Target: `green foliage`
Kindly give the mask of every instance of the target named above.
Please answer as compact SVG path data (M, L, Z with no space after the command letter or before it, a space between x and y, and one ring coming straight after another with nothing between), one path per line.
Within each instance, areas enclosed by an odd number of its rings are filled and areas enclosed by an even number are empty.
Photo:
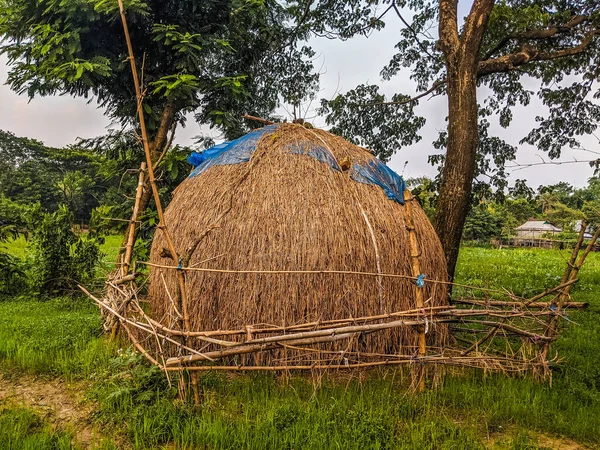
M43 420L36 411L20 406L0 405L0 445L2 449L19 450L68 450L72 449L71 440L71 435L65 432L53 430L50 424Z
M313 93L318 75L313 73L311 53L297 43L306 36L306 30L294 26L289 6L275 1L235 0L213 0L199 4L193 1L170 2L130 0L125 2L128 24L133 48L139 63L144 59L143 81L147 89L144 101L148 129L153 139L164 119L168 130L174 122L183 124L187 113L194 112L198 121L220 128L230 136L240 133L248 127L240 117L245 112L267 117L281 101L297 102L296 93L305 96ZM116 2L104 0L69 2L58 0L8 0L0 3L0 39L5 40L0 52L7 56L10 68L8 82L12 89L30 96L61 94L95 98L111 117L127 126L135 126L137 102L132 92L130 66L125 63L128 55ZM215 121L214 111L228 111L228 120ZM235 80L233 85L223 86L223 80Z
M29 207L24 207L11 201L0 195L0 299L14 295L22 294L27 291L28 285L25 272L26 270L25 265L19 257L10 253L5 245L8 241L12 241L19 238L20 235L27 233L27 218L33 211L37 209L36 205Z
M502 219L496 214L486 205L482 204L471 209L464 226L463 239L469 241L473 241L486 242L495 237L500 237L502 230Z
M480 199L474 198L469 215L466 219L463 240L485 243L492 238L507 238L515 235L515 228L531 219L547 221L562 229L563 233L549 237L560 240L569 241L576 238L575 224L584 217L588 220L589 230L594 231L600 222L600 191L597 177L588 179L588 186L581 188L574 188L566 183L559 183L547 186L539 186L538 194L526 184L525 180L516 180L516 184L508 189L508 195L498 196L490 195L490 189L482 193ZM438 195L436 182L427 178L407 179L407 186L417 198L430 218L433 214Z
M358 145L369 146L382 161L388 161L399 146L406 146L420 141L421 137L417 132L425 124L425 119L415 116L412 107L389 105L381 105L385 100L385 96L379 93L379 87L375 85L361 85L343 95L339 95L331 100L321 100L320 114L326 115L326 123L333 126L329 131L342 136ZM391 98L391 102L400 102L409 98L399 94Z
M565 230L573 231L573 227L576 221L582 219L584 215L581 211L574 210L563 204L559 203L556 204L550 209L545 212L545 216L549 222L562 229Z
M55 211L61 203L66 203L78 222L89 220L91 209L98 205L101 198L106 194L106 190L118 182L115 162L103 156L81 147L72 147L60 150L46 147L40 142L15 136L9 132L0 131L0 155L4 163L3 170L0 174L0 195L22 204L39 203L44 211Z
M418 201L430 220L432 220L435 212L435 204L438 196L436 183L432 180L426 177L419 177L421 178L407 179L406 182L407 186L411 191L412 194L417 197Z
M90 282L95 277L95 269L101 257L97 239L89 236L77 236L72 229L72 215L66 207L62 206L53 214L43 213L40 218L35 221L35 230L33 236L33 263L31 271L33 287L35 291L44 296L74 291L78 283L84 284Z
M13 256L7 253L0 247L0 299L21 294L27 290L28 285L26 277L25 269L21 261Z
M493 134L493 124L507 129L512 123L515 108L529 105L535 95L548 109L536 119L536 126L522 137L520 142L536 146L554 159L560 157L563 147L581 148L580 137L594 134L600 125L600 106L597 101L599 95L600 68L597 64L600 48L600 5L593 1L566 1L524 2L520 0L504 0L495 2L485 29L481 48L468 51L479 51L480 60L489 62L486 73L480 70L478 78L479 114L478 147L473 159L477 168L474 175L475 189L483 192L493 187L500 196L506 188L506 162L516 159L517 149ZM413 110L421 98L446 94L447 63L439 43L439 0L423 0L391 2L377 0L362 2L355 0L322 0L311 3L311 9L306 11L298 0L296 14L317 33L328 37L345 39L358 35L368 36L387 25L397 30L396 41L391 43L396 52L381 72L383 80L391 80L402 74L408 75L417 88L413 92L401 91L388 98L379 94L378 86L361 85L331 100L322 100L323 111L334 132L357 139L361 144L376 149L378 157L386 160L395 152L412 143L425 121ZM431 164L443 166L448 130L442 130L434 145L441 153L430 158ZM520 54L528 54L516 64L490 66ZM461 15L468 12L459 7L458 28L467 23ZM600 159L589 164L598 168ZM452 1L448 7L456 8ZM480 179L485 174L485 182Z

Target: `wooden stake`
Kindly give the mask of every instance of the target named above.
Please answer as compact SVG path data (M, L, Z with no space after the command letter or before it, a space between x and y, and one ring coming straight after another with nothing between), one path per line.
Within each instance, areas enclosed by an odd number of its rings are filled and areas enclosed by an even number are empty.
M179 262L180 260L169 233L164 218L163 210L155 178L152 157L149 145L148 135L145 122L143 107L143 95L140 86L134 54L127 23L123 0L118 0L119 8L128 51L128 58L130 63L136 95L138 117L140 125L142 143L144 149L148 171L148 175L154 198L159 220L157 228L163 231L168 245L171 256L175 262ZM180 292L181 308L183 315L183 326L186 331L190 331L190 326L185 276L183 271L177 271L177 278ZM197 389L195 383L192 388Z
M565 284L570 283L552 300L552 306L554 306L556 311L556 315L548 318L548 326L545 335L550 338L541 348L538 353L539 360L542 365L542 374L537 374L546 379L550 374L549 368L547 364L547 357L549 352L551 340L555 336L558 323L558 317L560 316L575 280L588 255L594 247L596 242L600 236L600 226L596 231L587 245L584 252L577 261L577 257L583 241L583 237L587 225L587 221L582 221L582 226L577 243L572 253L569 263L562 280Z
M121 270L122 270L122 276L126 277L128 274L131 262L133 249L134 248L137 223L137 219L139 212L139 208L145 184L144 181L146 166L146 162L142 162L140 166L140 170L136 194L135 202L132 215L128 229L128 236L125 254Z
M406 210L406 228L409 235L410 251L412 274L413 278L422 275L419 260L420 252L417 239L414 222L412 206L412 202L414 198L408 189L404 190L404 206ZM425 326L419 326L419 348L418 352L419 358L423 358L426 353L426 343ZM418 383L417 389L420 393L425 389L425 374L424 367L420 366L412 374L417 377ZM424 298L423 289L415 284L415 295L416 307L420 309L424 307Z

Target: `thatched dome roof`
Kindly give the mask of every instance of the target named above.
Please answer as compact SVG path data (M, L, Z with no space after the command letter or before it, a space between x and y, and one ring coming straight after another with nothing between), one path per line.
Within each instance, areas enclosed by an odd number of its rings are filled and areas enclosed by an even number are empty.
M403 181L366 150L330 133L293 124L282 124L262 128L229 145L218 146L200 157L196 171L177 188L165 213L165 221L179 255L190 253L189 267L238 270L307 271L328 270L412 275L409 240L402 197ZM254 324L290 325L329 319L357 317L414 309L415 281L410 279L341 274L240 274L185 271L191 327L193 331L238 329ZM415 202L411 202L419 247L421 270L431 280L447 280L445 258L439 241L426 215ZM177 327L177 317L170 298L177 295L176 271L152 267L149 294L151 316L169 326ZM416 332L395 328L373 336L364 336L352 345L362 352L393 353L416 347ZM179 263L169 258L164 234L157 229L151 252L151 264L173 266ZM426 282L424 289L427 306L443 305L446 301L444 285ZM446 334L445 326L428 331L428 346L441 346ZM272 351L271 358L282 356Z

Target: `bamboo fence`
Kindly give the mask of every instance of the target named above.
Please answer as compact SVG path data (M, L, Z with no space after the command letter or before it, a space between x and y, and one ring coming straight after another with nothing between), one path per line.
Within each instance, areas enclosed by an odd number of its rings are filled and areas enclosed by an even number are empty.
M166 373L190 374L195 400L199 399L194 374L206 370L247 371L293 371L356 370L386 366L410 366L413 377L413 386L419 391L424 389L427 375L425 365L471 367L507 373L532 373L539 379L551 379L551 366L559 357L550 355L551 343L557 338L560 320L569 321L567 309L584 308L586 304L571 301L570 291L578 280L577 276L600 234L600 227L584 248L583 234L588 224L584 222L559 285L528 298L519 297L508 291L456 284L462 295L446 306L428 306L419 284L426 283L452 284L444 280L424 279L421 274L419 257L421 253L412 221L411 204L415 199L406 190L405 205L407 213L406 225L410 240L412 276L398 274L339 271L226 270L189 267L187 255L179 256L171 240L158 193L144 120L143 101L122 2L119 0L137 99L142 141L146 155L146 162L140 167L138 189L120 267L108 278L104 292L99 298L80 286L83 291L99 305L106 319L105 327L113 336L122 328L134 347L151 362ZM412 309L362 317L341 317L337 319L279 326L266 324L249 324L238 329L197 331L190 329L185 278L189 271L215 272L223 276L242 273L260 276L285 274L372 277L375 283L385 277L404 278L415 285L409 304L414 305ZM141 194L147 182L151 185L159 217L157 231L165 234L173 261L179 261L180 265L168 266L136 261L142 265L176 271L179 287L178 291L169 297L177 317L170 327L148 316L142 305L135 267L131 262ZM348 345L349 351L330 351L327 345L333 342L355 342L366 336L395 328L405 328L419 335L417 348L408 346L393 354L356 351L357 346ZM274 363L261 364L260 355L277 349L293 349L295 355L310 354L311 364L304 363L301 357L282 358ZM440 325L449 326L452 332L450 342L441 347L427 346L426 335ZM253 364L243 355L254 355Z

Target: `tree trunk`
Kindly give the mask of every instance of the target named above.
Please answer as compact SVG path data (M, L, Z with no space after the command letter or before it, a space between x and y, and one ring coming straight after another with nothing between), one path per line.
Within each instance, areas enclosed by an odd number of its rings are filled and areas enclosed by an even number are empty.
M434 226L444 249L450 281L453 281L464 225L469 209L473 178L476 165L476 153L478 142L478 111L476 94L479 54L483 37L495 0L474 0L469 14L466 18L460 34L457 17L458 0L440 0L440 10L439 21L440 39L437 46L444 52L447 75L447 89L449 117L447 150L434 222Z
M476 71L461 67L461 62L457 61L455 67L448 71L447 93L448 97L449 116L447 150L434 222L434 226L444 249L450 281L454 280L454 276L464 224L469 210L471 192L476 163L476 153L478 142L478 118L476 92Z

